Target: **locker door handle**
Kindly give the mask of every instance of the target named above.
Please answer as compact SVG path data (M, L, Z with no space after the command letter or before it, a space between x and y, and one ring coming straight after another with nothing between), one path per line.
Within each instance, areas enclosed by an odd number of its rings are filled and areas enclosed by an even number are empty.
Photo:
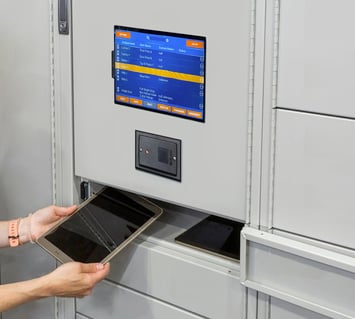
M69 33L69 29L68 10L68 0L58 0L58 24L59 34L63 34L68 35Z

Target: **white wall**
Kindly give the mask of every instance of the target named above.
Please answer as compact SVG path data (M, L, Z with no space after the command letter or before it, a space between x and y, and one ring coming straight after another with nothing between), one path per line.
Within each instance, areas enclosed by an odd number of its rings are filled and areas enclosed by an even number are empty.
M50 55L49 36L50 28L49 7L50 1L20 0L2 0L0 14L0 41L1 45L0 54L0 219L4 220L26 215L30 212L52 203L51 124L50 69ZM1 259L1 283L5 283L33 278L50 271L55 265L54 260L34 244L13 249L4 249L0 251ZM48 299L22 306L2 314L2 319L13 319L26 318L30 319L49 318L54 317L54 300Z

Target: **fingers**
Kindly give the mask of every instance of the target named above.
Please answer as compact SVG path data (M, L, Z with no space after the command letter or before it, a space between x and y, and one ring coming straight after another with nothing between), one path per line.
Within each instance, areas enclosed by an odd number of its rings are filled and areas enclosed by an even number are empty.
M96 284L107 276L111 266L108 264L103 265L99 263L86 264L77 262L71 262L62 265L48 275L52 280L46 280L46 284L48 284L49 295L54 296L81 297L89 295Z
M99 263L87 263L89 264L82 263L81 266L81 271L87 273L96 273L98 271L103 269L104 265L103 265Z
M82 263L81 266L81 271L86 273L97 274L99 278L100 277L104 278L107 274L108 275L110 269L110 265L111 264L107 263L104 265L100 263L87 263L89 264Z
M82 272L85 272L90 278L89 283L90 281L89 288L87 291L89 295L94 286L108 275L110 270L110 264L108 263L104 265L100 263L93 263L91 264L81 264L81 268Z
M104 265L100 264L97 265L101 265L97 267L97 272L92 275L93 279L95 282L96 283L104 279L109 274L110 268L110 264L108 263Z

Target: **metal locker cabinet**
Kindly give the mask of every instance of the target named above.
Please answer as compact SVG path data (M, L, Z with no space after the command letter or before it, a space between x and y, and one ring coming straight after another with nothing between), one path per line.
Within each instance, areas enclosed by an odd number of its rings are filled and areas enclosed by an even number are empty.
M198 209L237 219L244 220L246 201L248 113L250 3L243 1L226 1L225 17L217 29L210 22L220 4L201 1L193 3L186 1L168 4L160 0L148 3L111 1L101 2L76 0L72 2L73 42L73 87L75 176L79 178L130 190L175 204ZM131 246L135 253L126 261L112 261L113 269L109 279L100 285L91 297L75 301L78 316L98 317L109 316L114 312L126 316L128 309L121 305L120 296L125 304L130 305L136 300L149 313L150 306L155 316L176 316L197 317L204 313L216 318L220 308L223 318L242 316L244 288L239 284L238 263L234 261L232 269L211 261L205 264L201 255L208 260L215 260L203 252L195 261L186 250L181 255L175 252L177 245L171 240L155 240L155 232L147 242L138 240ZM207 67L211 75L208 82L208 118L204 124L125 107L114 104L114 84L111 75L111 52L113 48L114 24L157 30L209 36L207 42L209 61ZM183 139L183 175L181 183L137 171L134 167L134 129L156 133L165 136ZM157 284L157 269L175 269L181 275L188 271L187 278L193 274L200 274L204 285L194 287L188 282L185 288L178 279L165 280L163 289ZM104 312L90 305L105 304L110 293L117 297ZM183 293L182 289L195 291L201 294L196 302ZM229 152L227 157L231 166L219 165L220 155ZM141 274L135 278L133 274L137 271L151 271L151 277L145 278ZM69 317L73 306L64 304L63 309L69 309L63 319ZM227 50L221 51L220 46L228 42ZM58 45L59 54L66 53ZM229 80L220 82L221 75ZM210 195L218 192L218 199ZM166 270L161 277L168 278ZM212 290L216 280L217 291ZM215 292L217 296L210 304ZM202 9L203 14L195 16ZM174 292L174 285L180 288ZM171 225L167 221L166 230ZM172 249L164 249L166 244Z
M21 154L20 160L26 159L23 171L10 166L18 163L4 156L3 161L7 173L12 172L18 174L19 178L15 180L13 176L6 176L2 181L16 182L14 188L22 190L21 195L26 201L20 203L17 198L5 197L11 200L11 211L27 210L29 200L36 204L33 209L49 204L56 200L60 204L77 202L79 198L74 185L76 177L71 174L73 166L71 96L71 38L65 35L59 36L57 28L58 24L57 3L52 1L34 5L33 1L6 1L27 26L23 29L19 23L15 29L11 14L1 10L1 24L11 23L12 32L19 34L18 39L34 42L22 43L26 49L13 52L12 58L20 57L18 61L25 63L19 78L14 79L10 78L12 86L22 88L22 93L9 91L9 104L15 97L21 100L20 110L25 112L12 113L14 109L8 114L31 118L31 124L25 132L15 126L7 127L8 122L4 122L0 129L5 137L10 131L14 137L19 138L18 144L12 143L9 153L4 155ZM211 58L217 62L209 71L215 74L208 83L211 88L220 84L221 71L227 72L227 78L234 81L225 81L219 92L214 91L212 99L216 106L209 111L212 130L201 130L196 137L202 137L203 155L210 158L205 169L200 171L194 157L189 157L195 166L188 167L187 182L190 173L197 174L197 183L192 186L200 186L206 171L209 171L212 191L221 191L221 185L226 192L221 192L218 204L201 191L198 201L191 195L185 205L212 211L241 220L245 219L247 149L249 58L249 2L239 1L226 3L233 10L226 10L226 16L222 22L229 33L221 32L210 24L211 19L203 15L197 19L193 9L187 13L196 23L198 31L204 33L204 28L199 24L202 16L214 39L209 46L214 48ZM89 316L102 316L80 302L102 301L101 289L118 295L123 294L122 303L128 304L137 300L145 310L148 303L154 318L199 318L198 314L174 306L169 302L165 303L108 280L102 283L90 298L77 301L78 310L84 312L92 310ZM231 290L230 299L224 300L223 295L219 296L216 301L230 302L233 315L239 316L243 309L243 296L244 290L239 284L239 276L232 272L225 264L205 268L204 261L199 260L192 262L182 261L183 265L194 269L195 274L200 266L205 280L218 280L220 285L224 287L223 294ZM42 318L73 318L75 314L75 306L72 300L44 299L2 314L4 319L27 317ZM2 280L6 281L11 273L12 278L17 280L18 271L27 275L23 269L35 257L40 262L36 269L42 273L50 271L55 265L54 260L35 246L31 250L31 256L25 256L26 261L17 269L8 263L14 256L6 253L1 256ZM230 155L232 171L227 170L225 166L216 166L222 153L230 149L234 156ZM203 139L207 137L213 140L214 132L221 132L222 137L227 136L227 140L221 139L218 144L210 145ZM179 18L170 25L171 30L180 25L187 33L188 27L181 23L181 16L187 17L185 10L179 8L181 14ZM185 131L176 131L189 137L196 131L190 122ZM222 38L231 46L224 54L218 49ZM99 94L95 90L91 91L86 89L87 97L95 99ZM28 73L34 72L37 81L22 77ZM214 4L208 3L210 16L214 17ZM171 11L163 1L159 1L165 13ZM139 123L147 128L155 127L156 122L151 126L141 119ZM14 64L9 64L5 74L12 74ZM165 23L171 23L173 16L165 15ZM75 37L73 44L80 45L81 37ZM161 187L161 193L155 197L164 197L165 190ZM200 1L198 8L206 7L206 2ZM38 61L35 55L39 49L42 54ZM233 136L229 136L229 130L226 124L233 129ZM85 318L85 314L78 313L76 318ZM226 92L233 93L232 103ZM34 32L22 37L25 30ZM238 268L237 263L233 262L233 272ZM194 150L196 145L191 142L189 149ZM95 33L84 33L84 36L95 36ZM177 121L168 119L167 126ZM111 91L112 79L106 89ZM80 0L73 2L73 7L79 4ZM155 20L158 28L162 20ZM228 112L217 107L228 107ZM1 34L5 39L11 33ZM229 317L228 308L223 316ZM30 155L42 155L39 159ZM36 176L24 176L34 172ZM110 183L110 179L98 179ZM191 3L186 1L186 7L190 7ZM142 21L138 15L135 22ZM210 188L206 187L205 192L211 192ZM232 36L233 41L229 41L228 35ZM150 14L146 20L152 21ZM203 254L205 259L213 259ZM83 17L88 12L83 10ZM95 15L101 11L94 10ZM220 67L223 61L225 68ZM33 147L28 151L30 143ZM218 149L211 153L210 149ZM37 183L33 187L33 179ZM209 291L209 299L213 295ZM135 5L127 4L136 9ZM239 19L234 18L237 13ZM230 59L228 65L226 57ZM29 177L25 181L22 177ZM95 67L94 63L88 66ZM11 147L17 148L14 152ZM168 198L173 201L177 198ZM199 306L204 303L200 300ZM4 147L10 145L3 143ZM148 191L141 189L143 193Z
M257 8L265 11L264 29L256 35L260 44L259 62L262 66L263 82L260 95L262 102L261 164L260 199L252 196L252 204L260 206L259 216L253 219L261 223L244 229L242 235L241 281L252 291L258 292L258 314L262 318L355 318L351 293L355 280L355 254L351 232L353 200L351 196L353 169L353 121L354 115L352 87L353 43L347 39L348 26L353 22L346 17L355 5L350 1L305 1L281 0L258 3Z

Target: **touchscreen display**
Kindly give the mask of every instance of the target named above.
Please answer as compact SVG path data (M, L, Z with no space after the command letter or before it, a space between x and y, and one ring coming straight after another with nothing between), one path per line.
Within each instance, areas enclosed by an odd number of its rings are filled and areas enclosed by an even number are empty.
M82 262L97 262L101 260L116 248L123 242L141 226L152 217L154 213L115 189L107 188L91 201L49 234L45 236L47 240L60 249L68 256L74 260Z
M177 116L200 121L205 121L205 70L206 38L204 37L130 28L121 26L114 26L114 68L113 72L115 80L115 103Z

